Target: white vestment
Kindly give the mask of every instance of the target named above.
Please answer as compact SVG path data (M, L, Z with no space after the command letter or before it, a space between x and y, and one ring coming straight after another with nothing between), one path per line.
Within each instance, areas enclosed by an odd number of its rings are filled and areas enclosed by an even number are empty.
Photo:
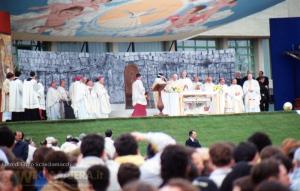
M68 101L68 94L67 90L63 87L59 86L57 89L58 92L60 97L60 100L64 101Z
M178 81L179 84L181 88L185 91L192 90L193 88L193 83L190 78L180 78Z
M60 105L59 100L60 102L60 97L59 93L56 88L50 87L49 88L47 93L46 102L46 106L47 118L50 120L56 120L60 119Z
M260 106L259 108L261 96L260 95L260 88L259 84L257 80L251 79L253 80L248 80L244 82L243 89L244 94L245 96L244 100L245 106L245 112L260 112Z
M85 116L89 119L97 118L100 112L99 99L98 101L97 95L93 87L86 86L86 91L84 99L85 107L87 112L87 116Z
M203 88L204 90L203 84L200 82L193 82L193 85L192 90L197 90L204 91Z
M70 87L69 92L70 90L70 97L72 101L72 105L71 105L74 111L75 117L78 119L85 119L89 118L85 104L85 97L87 89L86 85L79 81L75 81Z
M174 88L176 87L180 88L179 85L178 80L173 81L175 80L169 80L167 83L166 88L165 86L165 91L170 92L174 92Z
M39 106L38 108L42 110L46 110L46 106L45 95L45 89L42 83L39 82L37 85L38 85L38 92L37 90L38 96Z
M38 97L38 93L39 87L36 80L34 79L27 79L29 80L25 80L23 84L23 99L22 104L23 102L23 108L26 109L38 109L40 106Z
M226 113L240 113L244 112L245 108L244 109L243 96L243 90L241 86L236 84L232 84L229 88L228 93L228 107L226 109Z
M133 82L132 87L132 105L135 106L137 104L143 105L147 105L147 102L145 94L145 89L141 80L135 80L137 81Z
M203 91L211 93L213 92L213 89L215 85L214 83L205 83L203 87L205 88L203 88L204 90Z
M100 84L99 82L95 84L93 88L97 95L99 106L100 107L99 109L100 113L98 115L99 118L108 118L108 116L111 112L111 107L110 100L110 96L109 96L107 91L103 84Z
M9 111L12 112L24 112L23 103L22 105L23 86L23 82L19 79L17 78L10 82L9 95Z
M220 114L224 114L225 112L226 106L227 108L228 92L228 86L226 84L222 85L221 84L219 85L223 88L222 89L220 93L220 98L219 102L220 106Z
M9 110L9 95L10 85L10 81L9 79L5 79L3 83L2 89L2 93L1 112L8 112Z
M3 112L2 121L11 120L11 112L9 112L9 100L10 98L9 93L10 85L10 81L9 79L5 79L3 83L2 90L2 97L1 108L1 112Z

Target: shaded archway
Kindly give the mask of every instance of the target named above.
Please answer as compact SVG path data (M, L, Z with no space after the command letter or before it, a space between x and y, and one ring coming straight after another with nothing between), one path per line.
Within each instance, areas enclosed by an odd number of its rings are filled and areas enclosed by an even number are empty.
M132 103L132 84L135 80L136 75L139 71L138 72L138 68L136 64L130 63L125 67L124 74L125 93L125 105L126 109L131 109L133 108Z

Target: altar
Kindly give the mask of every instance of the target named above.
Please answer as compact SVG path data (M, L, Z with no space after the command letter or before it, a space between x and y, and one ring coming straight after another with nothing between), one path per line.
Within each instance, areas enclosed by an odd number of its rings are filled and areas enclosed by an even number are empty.
M213 92L207 92L196 90L192 91L187 91L179 93L173 92L175 93L162 92L162 99L164 106L164 108L163 113L168 115L171 116L179 116L194 115L207 114L205 115L212 114L222 114L223 112L218 109L219 102L222 97L219 93Z

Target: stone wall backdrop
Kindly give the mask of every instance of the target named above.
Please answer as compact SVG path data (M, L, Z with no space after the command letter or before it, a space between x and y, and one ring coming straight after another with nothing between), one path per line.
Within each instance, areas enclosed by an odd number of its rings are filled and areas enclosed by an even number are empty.
M30 71L35 71L47 90L52 79L58 83L62 79L66 80L68 87L76 75L83 75L90 79L94 79L100 75L106 76L106 86L111 97L111 103L125 103L124 82L124 70L126 65L134 63L138 66L140 72L143 76L144 85L147 91L150 91L150 88L157 74L160 72L164 73L167 77L174 73L180 74L182 70L187 70L189 77L200 75L202 82L207 75L211 75L216 83L220 77L224 77L229 84L234 75L235 63L235 53L234 49L228 49L224 50L217 50L190 52L146 52L92 53L60 52L45 52L22 50L18 50L18 66L22 73L21 79L28 78Z

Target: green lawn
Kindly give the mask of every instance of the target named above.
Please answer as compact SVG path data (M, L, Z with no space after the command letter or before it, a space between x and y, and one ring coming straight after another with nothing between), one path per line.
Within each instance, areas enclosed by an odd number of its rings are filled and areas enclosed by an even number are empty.
M193 129L197 131L199 140L204 146L208 146L213 143L220 141L230 141L236 143L246 139L251 134L256 131L262 131L269 134L274 144L279 145L285 138L292 137L300 140L300 116L293 112L275 112L271 113L244 114L236 115L205 116L177 117L168 117L162 118L154 117L135 119L115 119L93 120L85 120L81 121L71 120L51 122L32 122L6 123L12 130L22 130L26 136L32 137L37 144L47 136L53 136L59 139L61 144L64 140L66 135L70 134L77 137L80 133L91 133L93 132L102 133L108 128L113 130L113 137L116 138L119 134L135 131L147 132L152 131L161 131L169 134L175 138L179 144L183 144L187 137L187 134L189 130ZM145 144L141 144L141 149L144 154Z

